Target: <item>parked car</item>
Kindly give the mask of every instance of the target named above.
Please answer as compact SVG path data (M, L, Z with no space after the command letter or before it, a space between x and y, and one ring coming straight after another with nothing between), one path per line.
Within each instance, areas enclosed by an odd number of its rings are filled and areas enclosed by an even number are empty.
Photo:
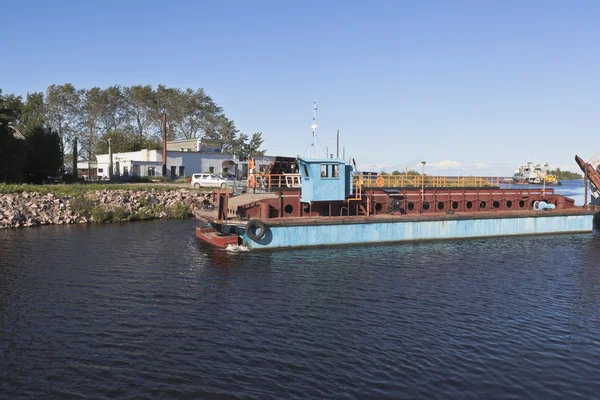
M228 186L228 181L222 178L215 174L211 173L197 173L192 175L191 185L196 188L207 187L211 187L224 188Z
M237 179L236 175L229 173L222 173L216 175L223 179L229 181L234 181Z
M62 182L62 178L59 172L53 171L36 170L26 174L26 182L33 184L57 184Z

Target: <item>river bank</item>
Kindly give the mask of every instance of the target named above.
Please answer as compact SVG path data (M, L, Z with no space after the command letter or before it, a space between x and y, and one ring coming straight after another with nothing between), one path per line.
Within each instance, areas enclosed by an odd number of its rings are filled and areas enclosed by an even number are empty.
M41 193L36 191L0 194L0 228L16 228L47 225L102 223L156 219L176 218L181 219L193 216L195 212L210 202L208 193L190 189L158 188L139 188L93 190L69 192L59 189L56 194L52 193L50 188L45 188L46 193Z

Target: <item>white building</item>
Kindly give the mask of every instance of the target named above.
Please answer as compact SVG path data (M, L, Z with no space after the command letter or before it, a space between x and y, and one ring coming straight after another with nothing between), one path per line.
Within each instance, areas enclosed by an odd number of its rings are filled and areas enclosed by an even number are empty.
M223 146L221 141L209 141L207 145L204 141L195 140L167 142L167 157L166 164L168 177L175 178L186 176L190 176L195 173L232 173L239 176L242 172L243 166L248 160L240 160L237 155L222 154L219 146ZM162 150L150 150L144 149L139 151L123 153L113 153L113 176L127 177L131 176L148 177L162 177L162 165L163 159ZM97 179L107 179L109 175L109 154L96 155L97 163ZM259 166L270 163L269 157L258 156L255 160Z

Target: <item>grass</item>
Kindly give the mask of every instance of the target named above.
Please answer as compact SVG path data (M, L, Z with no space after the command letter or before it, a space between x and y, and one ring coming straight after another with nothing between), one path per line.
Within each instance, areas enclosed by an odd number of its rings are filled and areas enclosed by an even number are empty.
M86 183L68 184L46 185L14 184L8 184L0 183L0 194L15 194L25 192L35 192L46 195L50 193L56 196L78 196L90 192L105 190L130 190L134 191L145 190L169 191L182 189L184 187L165 184L143 184L111 183ZM194 189L191 186L184 189Z
M167 218L174 219L184 219L189 218L192 214L190 210L190 208L187 204L179 203L171 207L166 210L167 214Z

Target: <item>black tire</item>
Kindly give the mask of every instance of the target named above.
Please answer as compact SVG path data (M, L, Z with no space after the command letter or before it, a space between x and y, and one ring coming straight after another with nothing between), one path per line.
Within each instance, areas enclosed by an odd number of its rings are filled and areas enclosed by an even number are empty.
M249 221L246 225L246 235L252 240L257 242L265 237L266 233L266 225L262 221L255 219Z

